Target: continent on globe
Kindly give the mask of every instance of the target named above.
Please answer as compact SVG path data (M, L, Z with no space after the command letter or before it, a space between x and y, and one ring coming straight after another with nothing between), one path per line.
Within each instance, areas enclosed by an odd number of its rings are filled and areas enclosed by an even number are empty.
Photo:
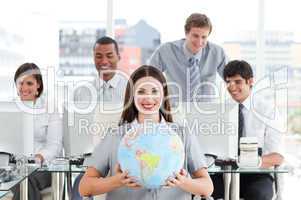
M150 153L144 152L140 150L137 150L136 153L137 158L140 162L141 170L141 176L143 180L143 181L147 181L147 179L151 176L155 169L156 168L157 168L160 161L160 157L159 155L155 155Z
M126 146L129 148L131 147L132 143L137 137L138 135L136 131L135 130L131 130L129 133L124 136L124 140L123 140Z

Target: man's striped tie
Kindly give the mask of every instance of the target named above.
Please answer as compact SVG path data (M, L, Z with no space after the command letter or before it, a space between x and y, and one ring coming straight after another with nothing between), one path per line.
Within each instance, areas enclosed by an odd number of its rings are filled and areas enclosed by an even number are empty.
M190 90L190 101L192 101L196 98L193 97L196 95L197 91L196 92L197 87L200 83L200 78L199 63L199 59L194 58L196 57L191 57L189 60L189 69L188 67L190 78L190 84L189 82Z
M112 94L110 90L110 84L105 82L102 84L104 84L103 87L103 101L106 102L110 102L112 99Z

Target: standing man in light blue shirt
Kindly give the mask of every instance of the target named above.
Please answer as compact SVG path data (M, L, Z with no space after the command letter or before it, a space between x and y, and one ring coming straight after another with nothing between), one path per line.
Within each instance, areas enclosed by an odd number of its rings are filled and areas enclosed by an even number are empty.
M212 31L212 25L210 20L206 15L198 13L193 13L187 18L185 26L185 39L169 42L162 45L154 52L150 59L150 64L158 68L166 74L169 84L172 83L172 87L170 85L171 95L176 96L175 101L193 101L203 97L209 97L206 95L214 95L214 90L216 87L216 76L217 72L222 78L223 69L227 62L227 58L223 49L219 46L208 41L208 37Z

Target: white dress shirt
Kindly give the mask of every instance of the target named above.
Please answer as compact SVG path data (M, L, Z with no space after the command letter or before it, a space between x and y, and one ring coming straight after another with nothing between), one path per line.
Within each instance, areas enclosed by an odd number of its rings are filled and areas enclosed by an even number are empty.
M257 137L259 147L262 147L263 155L265 155L273 152L277 153L282 154L282 136L283 136L282 132L284 124L283 118L281 116L275 105L268 99L264 99L256 94L254 98L252 92L247 99L242 103L244 107L242 110L244 118L244 125L243 136L250 137Z
M122 101L123 104L123 102L125 91L126 86L127 82L127 78L121 74L117 73L110 80L106 82L100 78L99 77L95 78L92 84L95 88L97 92L97 101L107 101L104 97L106 87L109 87L106 89L110 90L107 92L111 95L110 97L111 101L116 102L118 103ZM81 87L75 92L74 99L76 101L85 101L87 102L91 101L92 97L90 91L85 87Z
M93 117L93 123L99 125L99 127L105 127L100 129L98 133L93 135L93 143L94 147L101 142L105 136L107 132L108 128L118 126L118 125L123 107L125 93L127 82L127 78L119 74L115 74L112 79L106 82L99 78L98 78L93 81L98 92L99 90L98 97L98 103L94 110ZM81 91L80 89L75 98L76 101L87 101L91 100L91 96L87 96L88 94L84 87ZM104 98L105 92L110 96L110 100ZM88 165L90 159L85 159L84 165ZM106 111L110 111L115 110L112 112L108 112L106 113L102 112L102 109L106 109ZM104 91L105 89L109 89L108 91Z
M97 105L92 113L93 117L93 122L101 127L109 127L113 124L117 126L120 119L120 116L123 109L124 99L127 82L127 77L120 73L116 73L109 81L105 81L99 77L95 78L92 84L97 91ZM92 98L90 91L85 87L83 87L78 89L74 96L74 100L78 102L90 102ZM93 137L93 141L94 145L98 144L102 139L106 131L101 128L99 132ZM105 109L106 113L102 111ZM114 113L111 113L112 109Z
M45 160L50 161L56 157L61 155L62 149L63 126L62 117L57 113L48 113L47 108L47 103L40 96L36 101L33 108L45 109L45 112L41 114L34 114L34 150L35 154L41 154Z

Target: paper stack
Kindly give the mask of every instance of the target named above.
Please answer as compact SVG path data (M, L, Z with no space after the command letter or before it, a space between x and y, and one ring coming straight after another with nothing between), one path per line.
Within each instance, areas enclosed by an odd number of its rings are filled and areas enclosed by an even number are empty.
M240 147L239 166L242 167L258 167L259 162L258 153L258 142L257 137L241 137L240 140Z

